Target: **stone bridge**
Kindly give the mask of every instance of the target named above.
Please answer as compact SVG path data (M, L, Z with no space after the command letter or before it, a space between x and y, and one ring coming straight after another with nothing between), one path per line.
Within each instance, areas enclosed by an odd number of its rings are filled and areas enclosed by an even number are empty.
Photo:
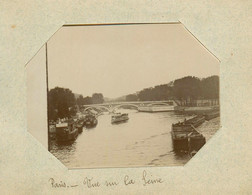
M168 106L172 105L177 106L177 103L173 100L167 100L165 101L138 101L132 102L134 101L128 102L109 102L101 104L96 104L84 105L80 107L85 109L84 110L84 111L91 110L97 110L110 112L110 113L115 111L116 109L126 107L131 107L137 110L141 106L147 106L162 105L166 105L164 106L170 105Z

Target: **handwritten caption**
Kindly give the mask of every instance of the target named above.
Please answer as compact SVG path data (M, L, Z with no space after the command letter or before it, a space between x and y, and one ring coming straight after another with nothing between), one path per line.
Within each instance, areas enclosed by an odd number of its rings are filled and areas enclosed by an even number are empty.
M131 186L137 184L139 184L145 186L159 184L163 183L164 181L162 178L153 176L153 175L144 170L139 178L133 178L128 175L124 175L121 179L111 180L107 180L101 181L98 179L93 178L95 177L85 177L81 182L81 184L67 184L67 182L63 181L57 181L53 178L49 178L49 183L52 188L74 188L79 186L83 186L87 188L98 188L102 186L111 187L120 186L118 185Z

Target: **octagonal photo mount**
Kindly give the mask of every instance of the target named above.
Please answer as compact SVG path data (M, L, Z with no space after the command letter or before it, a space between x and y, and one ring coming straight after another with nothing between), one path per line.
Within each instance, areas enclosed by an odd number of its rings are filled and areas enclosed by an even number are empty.
M59 160L68 168L134 167L151 166L178 166L186 164L205 144L220 127L219 77L220 61L199 42L181 23L156 23L154 24L117 24L95 25L64 25L55 33L26 66L27 78L28 131L39 141Z

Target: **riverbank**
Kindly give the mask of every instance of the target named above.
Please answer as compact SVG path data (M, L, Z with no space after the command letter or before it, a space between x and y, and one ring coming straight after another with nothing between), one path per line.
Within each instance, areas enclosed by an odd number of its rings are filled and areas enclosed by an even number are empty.
M174 109L175 111L183 113L199 114L205 114L215 111L219 110L219 106L206 106L202 107L204 106L200 107L201 106L194 107L178 106L177 105Z

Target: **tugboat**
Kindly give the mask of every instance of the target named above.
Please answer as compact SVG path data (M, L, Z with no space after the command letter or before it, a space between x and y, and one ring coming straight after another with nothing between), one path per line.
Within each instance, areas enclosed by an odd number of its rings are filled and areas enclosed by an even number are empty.
M116 113L112 116L111 121L112 124L115 123L123 122L129 120L128 113L122 113L124 114L118 113Z
M85 116L87 117L85 117L83 125L87 128L91 128L96 126L98 123L98 121L95 115L89 114L87 115Z
M56 124L56 137L58 141L71 141L76 139L78 135L78 128L77 128L75 123L74 120L67 120L69 121L61 122Z

